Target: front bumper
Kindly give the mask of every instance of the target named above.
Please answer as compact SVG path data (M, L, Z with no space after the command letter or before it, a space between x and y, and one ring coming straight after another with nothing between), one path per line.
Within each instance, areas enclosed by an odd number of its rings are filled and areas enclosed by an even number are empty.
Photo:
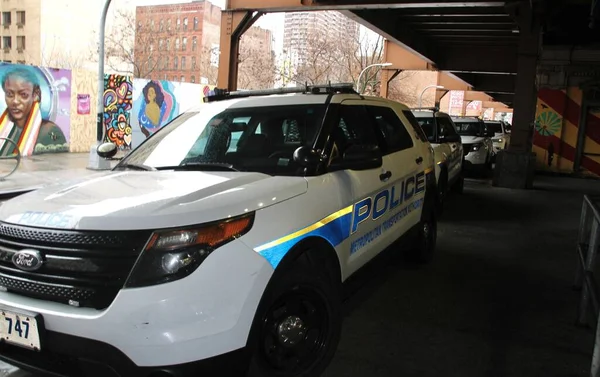
M46 349L38 353L0 343L0 360L4 361L39 376L65 377L80 377L84 376L93 377L180 377L196 375L219 376L242 376L246 371L250 356L246 349L240 349L216 356L198 361L174 365L147 367L139 367L120 350L106 343L84 338L53 332L46 332L45 337Z
M488 162L488 154L487 150L483 147L476 151L470 151L465 157L465 162L467 162L469 166L470 165L483 165Z
M82 359L90 359L100 365L107 364L115 372L104 376L146 376L145 372L170 366L188 368L187 364L244 349L258 303L273 272L271 265L261 256L246 246L239 240L235 240L214 251L193 274L183 279L160 285L131 289L122 289L107 309L78 308L54 302L44 301L9 293L0 293L0 305L18 310L36 313L42 316L46 334L42 333L41 352L18 349L14 346L2 345L1 356L10 363L18 363L17 355L34 370L39 363L43 369L47 358L59 355L63 359L78 363ZM90 354L83 350L83 345L88 343L98 346L102 352ZM141 374L130 373L133 367L139 368ZM9 359L16 354L14 361ZM87 374L74 374L79 377ZM61 339L67 339L64 345Z

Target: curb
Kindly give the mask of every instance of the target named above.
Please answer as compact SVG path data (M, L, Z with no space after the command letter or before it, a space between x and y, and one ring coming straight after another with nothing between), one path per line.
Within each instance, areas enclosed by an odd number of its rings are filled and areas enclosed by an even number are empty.
M41 188L36 186L37 187L30 187L11 190L0 191L0 200L7 200L38 189Z

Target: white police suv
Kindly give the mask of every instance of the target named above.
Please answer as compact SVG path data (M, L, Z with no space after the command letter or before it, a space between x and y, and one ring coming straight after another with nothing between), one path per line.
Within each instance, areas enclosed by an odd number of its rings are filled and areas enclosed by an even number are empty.
M435 190L433 151L408 107L385 99L363 97L344 86L329 86L287 90L231 92L219 91L205 103L180 115L127 155L112 170L76 181L49 186L13 199L0 205L0 359L27 370L67 376L288 376L319 376L335 353L341 330L341 285L349 276L403 235L411 239L407 254L420 262L430 261L436 245L436 222L433 205ZM106 143L97 149L102 157L115 156L116 146Z
M461 136L457 132L456 128L450 116L446 113L440 112L438 108L417 108L412 110L419 124L428 138L434 149L434 155L436 166L435 171L438 191L436 204L439 210L442 210L448 191L452 189L459 193L463 192L464 185L463 164L464 156Z

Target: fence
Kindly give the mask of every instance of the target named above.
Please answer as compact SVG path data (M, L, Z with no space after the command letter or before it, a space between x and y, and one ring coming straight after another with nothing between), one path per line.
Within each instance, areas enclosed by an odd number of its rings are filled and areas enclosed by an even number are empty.
M577 267L575 281L575 287L581 289L580 303L578 308L577 321L578 325L589 325L588 320L590 314L594 314L596 330L590 376L593 377L600 377L600 310L599 305L600 299L598 286L594 276L594 272L598 250L600 243L600 212L598 206L600 202L600 197L593 197L585 194L582 207L577 247Z

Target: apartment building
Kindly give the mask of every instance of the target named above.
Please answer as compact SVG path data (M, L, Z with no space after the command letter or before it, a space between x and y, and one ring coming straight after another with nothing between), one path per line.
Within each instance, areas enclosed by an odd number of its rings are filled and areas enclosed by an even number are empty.
M1 20L1 26L0 30L1 42L0 58L3 62L14 63L24 63L39 64L41 61L41 21L40 16L41 10L41 0L0 0Z
M37 65L58 68L79 68L96 69L97 61L94 56L97 44L97 34L102 8L105 1L57 0L0 0L0 60L5 62ZM115 13L120 9L124 9L128 6L123 2L113 1L107 20L107 31L110 31Z
M208 1L200 0L187 3L151 6L136 6L136 19L137 25L135 39L135 66L147 68L139 70L142 77L150 79L212 84L213 76L216 81L220 29L221 9Z
M336 11L319 11L317 12L293 12L285 14L284 25L283 53L286 57L285 61L290 61L293 66L305 63L310 53L314 37L325 38L335 43L342 45L358 45L359 29L359 24L348 18L342 14Z

